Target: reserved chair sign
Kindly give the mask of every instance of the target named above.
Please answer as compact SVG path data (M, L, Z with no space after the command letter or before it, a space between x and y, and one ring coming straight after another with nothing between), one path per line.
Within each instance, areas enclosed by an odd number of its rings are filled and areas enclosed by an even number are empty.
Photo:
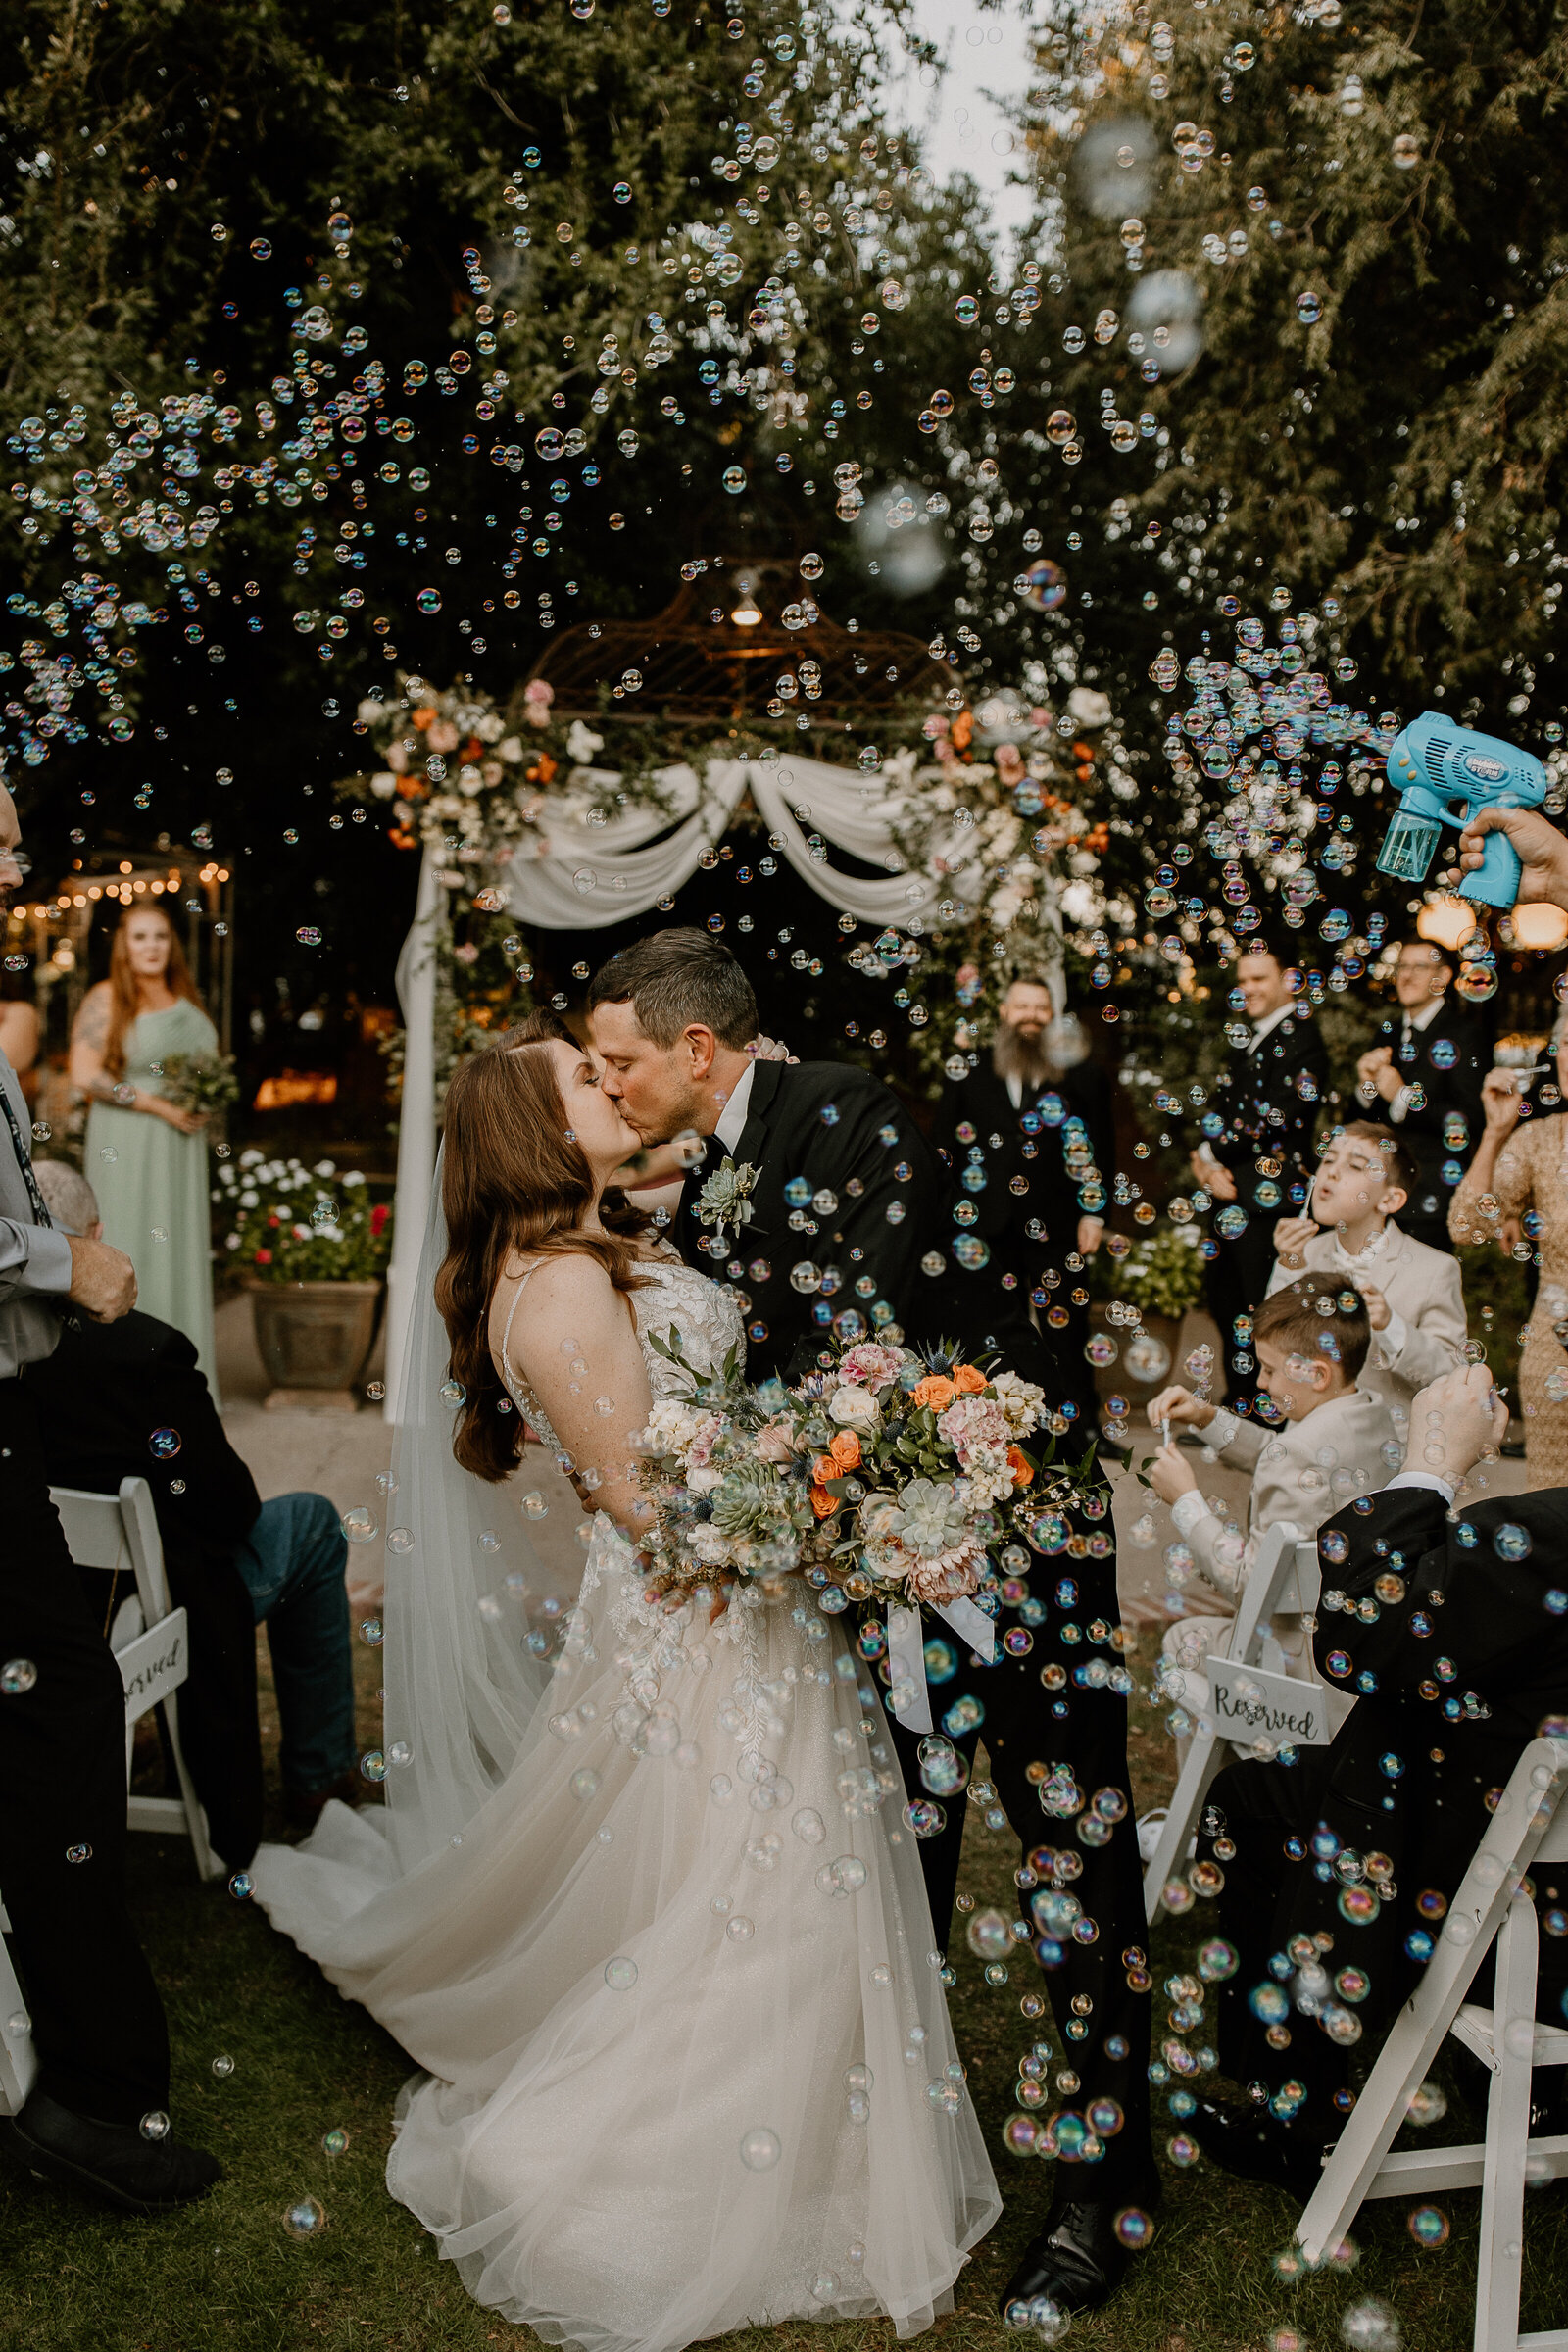
M1279 1745L1308 1746L1327 1745L1334 1737L1325 1686L1296 1680L1281 1672L1226 1659L1211 1652L1205 1661L1209 1709L1218 1736L1245 1747L1265 1737Z

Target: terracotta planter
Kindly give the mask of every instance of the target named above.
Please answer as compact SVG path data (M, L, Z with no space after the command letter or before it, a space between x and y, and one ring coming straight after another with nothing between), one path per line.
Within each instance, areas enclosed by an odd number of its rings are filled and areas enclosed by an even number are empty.
M357 1391L375 1343L385 1286L381 1281L319 1281L270 1283L253 1278L246 1285L252 1295L254 1327L258 1349L271 1385L267 1409L305 1408L351 1412L359 1408Z
M1117 1358L1107 1366L1094 1368L1096 1392L1102 1400L1117 1393L1127 1396L1134 1404L1140 1404L1174 1378L1181 1378L1177 1355L1182 1325L1179 1319L1147 1310L1142 1317L1141 1332L1163 1348L1167 1358L1165 1368L1144 1375L1126 1362L1127 1345L1139 1337L1139 1327L1111 1324L1103 1302L1096 1301L1091 1308L1091 1327L1097 1334L1102 1332L1117 1344Z

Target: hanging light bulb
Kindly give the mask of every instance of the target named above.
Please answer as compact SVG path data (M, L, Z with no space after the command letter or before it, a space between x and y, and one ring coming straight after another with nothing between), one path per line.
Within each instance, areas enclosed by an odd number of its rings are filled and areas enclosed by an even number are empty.
M753 595L751 582L743 579L740 584L740 599L730 615L735 626L749 628L760 624L763 620L763 615Z

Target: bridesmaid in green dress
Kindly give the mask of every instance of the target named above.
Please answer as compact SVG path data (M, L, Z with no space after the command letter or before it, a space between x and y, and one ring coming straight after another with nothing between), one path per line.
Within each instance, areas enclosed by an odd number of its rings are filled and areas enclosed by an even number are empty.
M177 936L165 910L154 903L127 909L115 933L109 977L85 996L73 1030L70 1077L90 1100L84 1167L100 1203L105 1239L128 1253L136 1269L139 1309L184 1332L196 1346L200 1366L217 1397L206 1120L165 1100L160 1067L172 1054L217 1054L219 1039L194 988Z

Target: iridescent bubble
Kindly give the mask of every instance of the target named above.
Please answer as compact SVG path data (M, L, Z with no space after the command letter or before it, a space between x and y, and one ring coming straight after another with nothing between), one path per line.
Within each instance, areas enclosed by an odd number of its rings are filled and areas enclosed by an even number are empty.
M267 261L271 257L272 249L270 242L264 237L259 237L251 241L250 251L253 258L259 261Z
M15 1658L6 1661L0 1667L0 1694L8 1696L24 1694L35 1687L38 1677L37 1667L31 1659Z
M181 1441L178 1431L164 1426L151 1432L148 1441L149 1453L157 1460L171 1460L180 1452Z
M379 1785L385 1781L387 1766L383 1751L372 1749L361 1756L359 1769L363 1777L373 1784Z
M438 1393L443 1402L449 1409L458 1410L466 1400L466 1392L462 1383L450 1378L441 1385Z
M1379 2298L1369 2298L1346 2310L1341 2325L1342 2338L1351 2352L1397 2352L1402 2339L1398 2319L1392 2307Z
M777 2165L783 2150L777 2133L766 2126L756 2126L743 2134L740 2144L741 2161L752 2171L762 2172L770 2170Z
M154 2109L142 2115L139 2125L140 2135L146 2140L156 2143L168 2138L171 2129L171 2122L168 2114Z
M419 591L416 600L418 612L431 616L442 610L442 599L439 591L433 588L426 588Z
M605 1964L604 1979L609 1987L617 1991L629 1990L637 1984L639 1971L636 1961L626 1956L615 1956Z
M235 2068L235 2062L232 2056L226 2053L220 2053L211 2061L211 2071L218 2080L225 2080L232 2076Z
M299 926L296 932L296 938L299 944L309 947L318 947L322 942L322 933L318 927L312 925Z
M956 302L954 315L959 324L966 327L974 324L979 317L979 303L973 296L963 295Z
M372 1616L361 1621L360 1632L361 1638L367 1645L373 1648L381 1646L384 1640L384 1628L380 1618Z
M233 1899L240 1901L250 1899L254 1892L254 1881L247 1871L239 1871L230 1876L227 1882L227 1889Z
M386 1539L386 1548L397 1556L406 1556L413 1552L415 1541L412 1531L402 1525L389 1530Z
M1296 308L1298 317L1304 324L1311 325L1321 318L1322 312L1321 297L1315 292L1306 289L1296 297Z
M736 465L724 469L721 479L724 490L731 495L739 495L746 487L747 479L744 469Z
M91 1858L93 1850L89 1842L81 1842L68 1846L66 1850L66 1860L73 1865L81 1865Z
M1412 2210L1407 2217L1407 2230L1417 2244L1425 2250L1437 2250L1446 2243L1450 2234L1450 2225L1447 2216L1439 2207L1424 2204Z
M291 2203L285 2210L282 2217L282 2225L288 2234L296 2239L307 2240L319 2235L324 2229L326 2219L323 2208L313 2196L302 2196Z

